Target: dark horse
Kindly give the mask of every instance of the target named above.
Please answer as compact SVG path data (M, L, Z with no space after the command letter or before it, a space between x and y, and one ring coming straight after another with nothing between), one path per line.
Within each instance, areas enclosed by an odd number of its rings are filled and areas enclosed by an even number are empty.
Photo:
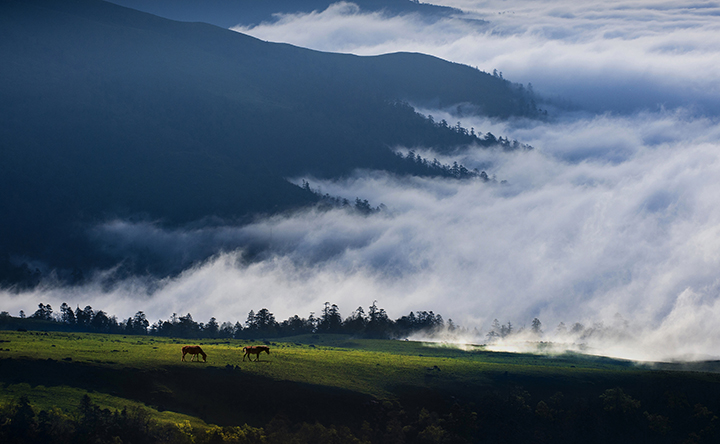
M182 346L182 357L181 361L185 361L185 355L188 354L193 355L191 358L191 363L196 357L199 363L199 356L197 355L202 355L204 363L206 360L207 356L200 346Z
M251 354L255 354L257 357L255 361L259 361L260 354L264 351L269 355L270 353L270 348L267 346L247 346L243 348L244 355L243 356L243 362L246 356L252 361Z

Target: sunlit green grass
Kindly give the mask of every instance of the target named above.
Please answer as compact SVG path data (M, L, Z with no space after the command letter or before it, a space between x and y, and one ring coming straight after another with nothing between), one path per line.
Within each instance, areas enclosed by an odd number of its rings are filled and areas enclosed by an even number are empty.
M199 418L170 411L160 411L135 401L101 392L89 392L69 386L56 386L46 387L41 385L33 386L27 383L9 384L0 384L0 405L12 402L23 396L27 396L31 404L37 408L46 410L55 407L67 412L72 412L76 411L83 396L88 395L94 404L103 409L118 410L125 408L142 407L150 410L154 418L161 423L181 423L187 421L195 427L203 427L207 425Z
M0 407L26 395L36 411L58 408L70 415L79 415L80 400L87 394L98 407L114 410L144 407L157 422L175 426L188 423L199 430L218 424L263 427L277 415L292 413L296 421L310 421L335 415L333 421L353 423L364 406L375 405L407 411L445 408L452 403L472 409L477 405L510 407L517 400L530 411L542 400L567 399L567 404L596 401L609 389L621 388L647 405L663 406L662 395L669 386L700 399L718 392L720 375L704 371L667 371L669 364L659 370L627 361L574 354L549 355L490 352L482 346L358 339L345 335L307 335L267 340L186 340L145 336L102 335L85 333L0 331ZM183 345L200 345L207 354L207 362L181 361ZM259 362L243 360L242 347L263 344L270 346L270 354L261 353Z
M239 368L244 372L277 380L285 380L346 389L382 398L391 397L396 387L407 386L438 388L447 385L485 386L493 384L496 378L507 373L524 377L541 377L557 381L600 376L605 373L628 372L636 371L625 362L596 359L568 355L556 357L488 352L480 346L459 348L446 344L427 344L409 341L361 340L339 335L310 335L272 341L270 355L262 353L259 362L243 361L242 346L263 343L261 341L219 340L192 341L153 337L51 332L47 333L2 331L0 335L0 358L39 360L51 359L116 368L133 368L142 370L171 369L180 366L190 368L227 367ZM208 356L207 362L181 362L181 346L199 343Z

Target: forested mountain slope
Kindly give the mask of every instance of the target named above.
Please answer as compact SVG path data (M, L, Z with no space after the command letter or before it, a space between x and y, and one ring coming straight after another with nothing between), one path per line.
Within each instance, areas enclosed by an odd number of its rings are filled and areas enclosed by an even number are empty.
M0 262L13 257L36 258L58 265L93 259L91 254L82 254L87 225L112 217L139 217L177 225L210 217L235 218L258 213L271 213L311 203L317 196L285 181L285 177L308 173L329 177L343 175L358 167L403 172L403 165L389 146L423 144L425 139L439 147L472 142L471 138L428 122L398 100L447 106L460 102L469 102L493 117L537 113L529 96L508 82L468 67L419 54L393 54L371 57L324 53L260 40L207 24L176 22L97 0L53 1L5 1L0 4L0 114Z

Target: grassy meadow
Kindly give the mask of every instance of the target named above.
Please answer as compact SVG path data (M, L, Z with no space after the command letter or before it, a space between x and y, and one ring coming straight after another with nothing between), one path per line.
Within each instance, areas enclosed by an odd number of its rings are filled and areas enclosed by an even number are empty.
M394 389L399 386L440 387L453 384L483 386L492 386L497 378L510 372L519 377L542 377L554 380L571 380L611 378L621 373L625 377L646 370L629 362L576 355L550 356L487 352L480 346L461 349L450 345L404 341L353 339L340 335L308 335L271 341L209 340L198 342L208 355L207 362L188 362L192 355L186 355L186 362L181 361L181 347L196 342L167 338L76 333L12 332L0 332L0 357L31 361L54 360L70 364L115 369L157 370L170 371L176 368L200 370L231 366L249 375L261 376L274 380L290 381L346 389L383 399L393 398ZM261 354L259 362L243 359L242 346L268 343L272 354Z
M396 423L408 443L430 425L422 423L425 413L437 419L435 426L471 443L506 435L505 428L524 422L543 429L552 437L562 421L559 433L567 434L578 420L585 427L601 427L619 421L627 427L631 418L646 432L654 422L662 424L678 421L673 430L684 436L694 433L702 439L715 429L720 391L720 373L701 371L681 371L670 366L639 365L628 361L572 354L554 356L490 352L479 346L454 347L450 345L402 341L356 339L341 335L309 335L261 341L205 340L197 342L207 354L207 362L181 362L181 347L195 342L170 338L58 332L0 331L0 404L8 405L24 394L36 411L57 408L69 413L75 410L85 394L99 407L112 410L142 406L160 424L188 424L200 428L215 425L265 427L280 416L292 424L342 425L350 430L376 430L365 434L370 442L376 442ZM260 362L243 361L242 346L268 343L272 353L260 355ZM707 410L706 424L696 418L698 405ZM458 426L460 417L473 426ZM706 435L693 431L697 425ZM715 366L707 362L703 370Z

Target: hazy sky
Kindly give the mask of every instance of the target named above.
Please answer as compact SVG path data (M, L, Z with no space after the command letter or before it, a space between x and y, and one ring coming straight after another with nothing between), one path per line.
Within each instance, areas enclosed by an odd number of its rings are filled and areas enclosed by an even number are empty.
M628 321L629 336L597 339L592 345L608 354L643 359L720 356L720 134L720 29L720 4L713 2L579 1L442 1L469 13L428 25L415 16L387 17L380 14L361 14L347 3L313 14L283 17L275 24L240 30L264 39L331 51L375 54L402 50L424 52L491 71L498 68L508 80L532 84L537 92L572 102L585 110L573 112L554 110L550 122L497 122L479 118L462 120L463 125L533 145L534 151L508 153L472 148L442 159L428 147L412 147L430 157L481 167L508 185L436 179L398 178L366 170L340 182L309 179L313 188L352 199L358 196L388 207L382 214L364 218L341 211L304 213L263 220L249 226L166 232L150 225L111 220L94 231L97 241L148 249L169 257L191 256L222 249L223 253L177 278L159 283L159 289L149 296L145 279L129 280L108 294L95 284L73 289L41 288L30 294L3 296L3 310L33 312L38 302L89 305L124 318L144 309L151 321L190 312L195 320L244 321L248 311L268 307L279 319L321 311L324 301L338 304L344 317L361 304L366 309L375 299L394 319L415 310L432 310L462 325L485 332L494 318L522 326L539 316L550 339L558 322L613 325L621 317ZM238 261L239 251L227 247L246 245L250 240L271 246L264 260L245 266ZM440 110L419 110L454 123L458 119Z

